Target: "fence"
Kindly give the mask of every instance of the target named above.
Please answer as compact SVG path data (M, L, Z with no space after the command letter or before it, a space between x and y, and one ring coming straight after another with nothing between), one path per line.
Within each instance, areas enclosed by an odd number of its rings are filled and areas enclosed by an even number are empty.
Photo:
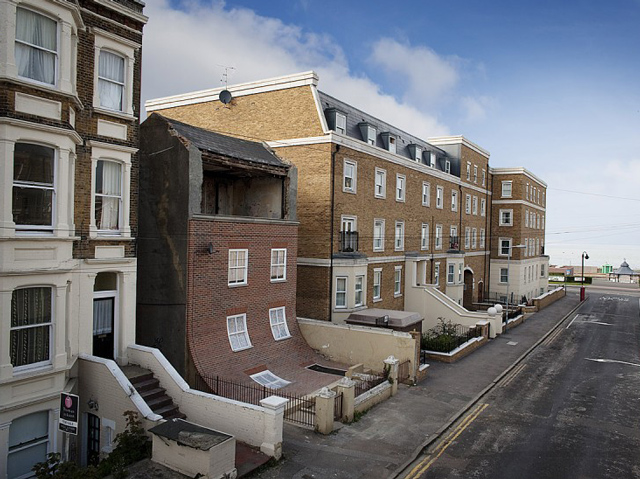
M351 378L356 382L355 387L355 397L357 397L378 385L384 382L388 378L369 374L361 374Z
M334 404L334 420L340 421L342 420L343 410L343 393L338 393L335 397Z
M452 351L468 341L474 338L481 336L482 332L481 328L473 327L467 327L462 325L442 322L442 323L424 333L421 340L421 349L435 352L448 353Z

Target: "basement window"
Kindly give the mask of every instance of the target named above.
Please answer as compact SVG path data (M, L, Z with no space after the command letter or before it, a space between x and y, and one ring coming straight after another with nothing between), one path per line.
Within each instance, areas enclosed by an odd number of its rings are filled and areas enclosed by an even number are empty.
M279 389L285 387L292 383L277 376L268 370L265 370L261 372L251 375L250 374L250 378L259 384L263 386L267 387L271 389Z

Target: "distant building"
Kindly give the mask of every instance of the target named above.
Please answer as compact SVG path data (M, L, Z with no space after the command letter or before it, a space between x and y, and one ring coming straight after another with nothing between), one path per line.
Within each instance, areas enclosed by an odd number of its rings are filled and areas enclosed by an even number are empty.
M635 271L630 268L628 263L624 260L621 264L619 268L610 273L609 276L610 281L625 283L630 283L637 282L640 277L640 273Z

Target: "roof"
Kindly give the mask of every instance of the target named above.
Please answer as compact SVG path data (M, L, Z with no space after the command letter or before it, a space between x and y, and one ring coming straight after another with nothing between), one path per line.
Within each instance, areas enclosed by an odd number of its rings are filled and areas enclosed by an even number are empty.
M631 269L626 261L625 262L624 260L619 269L614 270L613 274L620 275L639 275L640 273L636 273L635 271Z
M388 324L390 327L403 328L416 324L422 321L422 317L419 313L407 311L390 310L384 309L373 308L355 312L350 314L346 321L352 324L367 325L376 326L376 319L388 316Z
M159 424L149 429L149 432L165 438L170 439L186 446L206 451L219 444L232 438L233 436L201 426L176 418Z
M193 145L200 150L254 163L285 168L289 168L288 164L284 162L272 152L262 143L242 139L217 133L212 131L190 125L171 119L165 117L157 113L152 115L160 117L166 121L174 131L187 140Z

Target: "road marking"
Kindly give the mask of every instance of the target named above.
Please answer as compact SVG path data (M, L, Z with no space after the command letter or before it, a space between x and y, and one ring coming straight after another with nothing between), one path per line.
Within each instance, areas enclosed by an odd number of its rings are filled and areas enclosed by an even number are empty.
M505 387L512 382L515 377L526 367L526 364L521 364L518 366L504 378L503 379L499 386L499 387L503 388Z
M577 314L569 324L566 328L567 330L573 324L575 320L579 318L581 324L592 324L612 326L614 324L595 320L593 315L591 315Z
M474 411L465 418L447 437L443 442L439 444L433 452L438 452L433 458L432 454L428 455L413 468L407 476L405 476L405 479L416 479L430 468L431 466L458 437L490 404L479 404Z
M570 329L569 328L578 317L580 315L578 314L577 313L566 328L566 329Z
M616 363L640 367L640 364L633 363L624 361L608 359L596 358L598 359L590 358L585 358L586 360L603 363Z

